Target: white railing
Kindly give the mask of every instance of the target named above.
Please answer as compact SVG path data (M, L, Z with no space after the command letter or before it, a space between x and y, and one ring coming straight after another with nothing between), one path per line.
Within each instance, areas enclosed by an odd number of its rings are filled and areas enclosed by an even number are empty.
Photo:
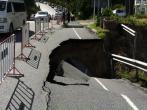
M129 58L122 56L114 54L111 54L113 60L119 62L121 62L122 63L130 66L144 71L147 72L147 63L137 60Z
M15 66L15 35L11 35L11 36L7 38L2 42L0 44L0 84L1 84L5 77L8 76L23 76L23 74L18 71Z
M35 47L31 45L29 35L29 27L30 27L29 23L27 23L23 25L22 28L22 37L21 46L21 50L20 54L16 57L16 59L26 61L28 60L28 57L24 55L23 51L25 47Z

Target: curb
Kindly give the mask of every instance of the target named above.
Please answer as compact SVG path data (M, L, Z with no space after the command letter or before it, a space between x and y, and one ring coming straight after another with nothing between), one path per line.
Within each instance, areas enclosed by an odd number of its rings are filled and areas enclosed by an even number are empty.
M93 32L91 33L97 34L97 31L94 29L88 28L90 27L85 26L85 27L89 32Z

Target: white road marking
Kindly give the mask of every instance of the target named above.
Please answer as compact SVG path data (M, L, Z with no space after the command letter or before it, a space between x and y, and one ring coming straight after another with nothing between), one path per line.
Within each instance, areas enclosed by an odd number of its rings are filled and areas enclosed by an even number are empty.
M122 94L121 95L126 101L130 106L131 108L132 106L133 110L139 110L137 107L126 95ZM104 90L109 91L109 90L101 81L96 78L94 78L102 87ZM78 34L74 28L73 29L73 30L76 35L79 39L82 39L79 34Z
M137 107L126 95L122 94L121 95L126 101L133 109L134 110L139 110Z
M101 84L103 83L96 78L94 78L102 87L104 90L109 91L108 87L107 89L106 86L103 84Z
M74 28L73 29L73 30L78 38L81 39L82 39L79 34L78 34Z
M94 78L103 88L104 89L107 91L109 91L97 78ZM79 34L78 34L74 28L73 29L73 30L78 38L81 39L82 39Z

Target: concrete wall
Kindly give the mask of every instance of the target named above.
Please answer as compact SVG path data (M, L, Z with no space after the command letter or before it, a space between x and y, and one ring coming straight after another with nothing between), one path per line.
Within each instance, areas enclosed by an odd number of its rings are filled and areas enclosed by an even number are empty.
M52 74L59 72L57 71L59 67L60 65L61 67L60 63L63 61L61 60L72 59L76 60L75 59L83 64L90 69L91 73L87 74L90 76L101 77L110 77L111 73L110 75L109 68L110 68L109 63L109 58L106 54L103 47L103 40L93 39L95 40L86 40L70 39L72 40L64 41L64 42L60 44L60 46L53 50L49 57L50 61L49 63L50 67L50 71L47 80L51 80L49 79L54 77L54 75Z

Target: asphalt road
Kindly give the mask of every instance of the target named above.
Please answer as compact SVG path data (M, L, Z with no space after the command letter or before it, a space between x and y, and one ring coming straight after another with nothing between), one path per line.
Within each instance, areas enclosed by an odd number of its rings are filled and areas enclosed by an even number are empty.
M49 37L47 43L42 43L31 39L31 43L36 46L35 50L41 52L41 58L40 63L38 69L36 69L30 66L25 62L21 61L16 61L16 67L24 74L24 78L19 78L34 92L34 96L31 100L30 106L32 106L32 110L147 110L147 94L137 87L132 85L131 83L125 80L121 79L105 79L89 77L87 76L76 68L69 64L63 61L63 66L65 73L65 77L56 76L55 79L58 83L54 84L46 82L46 85L42 91L43 82L46 78L49 71L49 58L48 60L49 55L52 51L54 49L62 42L69 39L95 39L97 38L95 34L91 33L85 28L63 28L59 25L56 25L56 21L53 21L53 26L54 28L52 34L50 31L45 35ZM17 80L16 78L7 77L0 87L0 110L5 110L7 105L10 100L15 88L16 88ZM33 33L34 31L34 23L32 20L30 23L30 32ZM29 55L30 49L25 49L24 51L25 55ZM26 97L26 93L18 91L24 95L22 100L24 101ZM20 47L17 42L16 48L20 48ZM16 49L16 53L19 53L18 49ZM19 31L18 34L19 36ZM14 99L13 102L14 104Z
M84 76L86 75L70 65L66 64L64 64L65 77L60 77L58 76L54 79L58 82L61 82L58 84L53 84L47 83L46 87L51 91L50 99L49 104L49 109L47 110L146 110L147 106L147 94L142 91L138 88L134 86L131 85L128 81L120 79L109 79L93 78L89 78L89 82L86 82L87 77ZM54 42L58 42L58 43L62 41L70 38L77 39L87 39L92 38L90 39L96 38L95 34L90 33L87 29L83 28L65 28L60 30L59 30L54 33L54 39L53 37Z

